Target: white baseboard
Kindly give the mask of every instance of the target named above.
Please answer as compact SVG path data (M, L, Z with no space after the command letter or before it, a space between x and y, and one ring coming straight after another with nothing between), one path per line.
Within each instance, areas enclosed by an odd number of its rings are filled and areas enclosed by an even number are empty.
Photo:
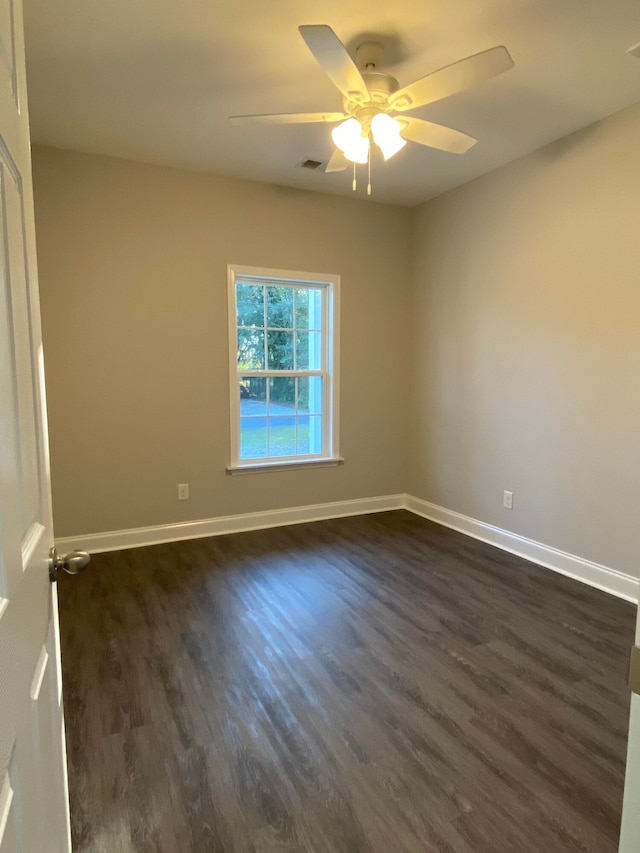
M400 509L405 507L405 494L343 501L252 513L241 514L194 521L60 538L56 540L56 546L60 553L79 548L94 553L139 547L163 543L310 522L327 519Z
M56 546L61 553L78 548L95 553L274 527L391 510L406 509L418 515L509 552L542 566L634 603L638 602L639 580L633 576L565 552L409 495L399 494L385 496L320 504L148 527L115 531L56 539Z
M407 494L405 507L413 513L514 554L532 562L634 603L638 602L639 582L637 578L619 571L562 551L420 499Z

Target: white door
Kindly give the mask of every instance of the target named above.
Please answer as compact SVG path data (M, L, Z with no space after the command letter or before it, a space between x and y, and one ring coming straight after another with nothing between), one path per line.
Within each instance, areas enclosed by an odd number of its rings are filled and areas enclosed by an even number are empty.
M632 693L625 785L620 842L619 849L620 853L639 853L640 849L640 695ZM638 609L635 644L640 647L640 608Z
M35 242L21 0L0 0L0 852L51 853L71 850L70 841L58 632L56 586L48 581L48 554L53 538Z

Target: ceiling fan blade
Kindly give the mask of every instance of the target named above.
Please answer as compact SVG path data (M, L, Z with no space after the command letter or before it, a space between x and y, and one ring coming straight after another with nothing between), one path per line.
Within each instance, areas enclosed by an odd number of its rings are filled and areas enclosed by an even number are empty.
M401 111L410 110L426 104L438 101L479 84L512 68L514 63L506 47L498 46L449 65L426 76L408 85L389 96L388 103L396 110Z
M400 134L405 139L433 148L451 153L462 154L471 148L478 140L464 133L442 125L406 116L396 118L401 126Z
M325 168L325 173L329 173L347 170L349 162L344 156L342 152L337 148Z
M254 115L231 116L230 121L235 124L243 124L247 123L262 124L287 124L331 122L338 122L348 117L345 114L337 112L327 112L323 113L262 114Z
M370 101L368 89L360 72L344 46L335 33L328 25L303 25L298 28L309 49L332 81L345 97L362 103Z

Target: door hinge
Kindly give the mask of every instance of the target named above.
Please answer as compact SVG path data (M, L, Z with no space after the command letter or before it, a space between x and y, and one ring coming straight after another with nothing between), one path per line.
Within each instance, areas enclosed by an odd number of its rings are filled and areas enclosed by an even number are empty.
M632 692L640 695L640 647L634 645L631 650L629 674L629 686Z

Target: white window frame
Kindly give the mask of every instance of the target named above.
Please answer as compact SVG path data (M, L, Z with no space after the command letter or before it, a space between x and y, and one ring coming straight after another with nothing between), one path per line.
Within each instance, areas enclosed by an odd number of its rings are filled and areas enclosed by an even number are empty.
M338 377L339 355L339 307L340 275L302 272L229 264L227 268L228 274L229 389L230 393L231 460L227 472L233 474L270 470L336 465L344 462L338 453L339 428L338 415L339 386ZM281 286L298 286L319 287L324 289L322 335L322 370L310 372L323 377L323 453L282 457L270 457L244 460L240 458L240 406L239 381L242 376L287 377L308 376L310 371L286 370L277 370L239 371L237 363L237 321L236 284L238 280L258 284Z

